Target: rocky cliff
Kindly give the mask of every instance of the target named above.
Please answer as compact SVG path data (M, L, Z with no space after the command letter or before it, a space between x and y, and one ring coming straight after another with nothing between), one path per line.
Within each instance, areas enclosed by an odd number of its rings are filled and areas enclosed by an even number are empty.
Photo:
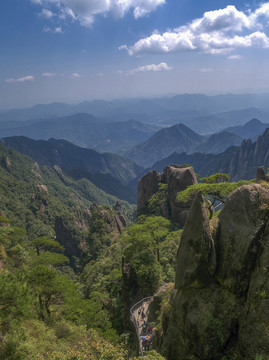
M163 216L172 220L182 226L185 224L188 212L191 206L192 200L184 203L176 200L177 193L184 190L191 185L197 183L197 180L194 171L192 167L185 167L177 165L169 165L164 168L162 175L153 169L141 178L138 183L138 190L137 213L140 214L146 211L147 207L152 196L158 192L160 184L167 184L167 199L160 203L160 211Z
M269 359L269 353L269 247L269 186L256 184L241 187L232 192L227 199L219 217L209 221L208 215L202 195L198 193L193 203L186 222L178 251L175 288L170 301L171 310L168 324L164 330L164 339L163 350L168 360L208 360L235 359L239 360L248 359Z

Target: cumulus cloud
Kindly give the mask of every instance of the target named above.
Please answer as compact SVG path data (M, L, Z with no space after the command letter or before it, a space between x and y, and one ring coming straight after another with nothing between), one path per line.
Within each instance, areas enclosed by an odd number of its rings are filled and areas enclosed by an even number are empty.
M269 2L260 6L256 11L247 13L237 10L235 6L230 5L223 9L205 12L202 18L196 19L186 25L167 31L162 34L155 31L152 35L141 39L131 46L123 45L119 47L120 50L124 49L128 51L129 55L136 55L146 53L167 53L183 51L197 51L212 54L223 54L228 53L237 48L257 47L264 48L269 48L269 39L266 33L262 31L262 26L261 17L269 19Z
M82 26L90 26L93 24L94 20L97 15L111 15L116 18L121 18L129 12L132 11L133 15L136 19L143 17L156 10L158 6L165 4L165 0L78 0L32 0L33 3L38 4L47 8L49 6L53 6L60 19L70 18L79 21Z
M34 76L30 75L28 76L27 76L19 78L9 78L5 80L8 83L16 83L31 82L35 81L35 80Z

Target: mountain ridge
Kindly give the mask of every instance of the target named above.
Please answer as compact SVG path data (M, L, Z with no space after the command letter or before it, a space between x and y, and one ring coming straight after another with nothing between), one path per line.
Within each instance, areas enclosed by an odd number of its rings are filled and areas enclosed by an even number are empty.
M249 139L243 140L240 146L232 146L230 147L222 153L218 154L208 154L196 153L188 155L189 154L183 153L179 154L175 152L167 158L155 163L151 168L160 171L168 164L191 164L200 176L208 176L214 173L220 172L229 174L232 180L236 181L242 179L250 179L255 178L257 169L258 166L262 165L266 168L269 167L269 128L267 128L262 135L259 136L255 142L253 142Z

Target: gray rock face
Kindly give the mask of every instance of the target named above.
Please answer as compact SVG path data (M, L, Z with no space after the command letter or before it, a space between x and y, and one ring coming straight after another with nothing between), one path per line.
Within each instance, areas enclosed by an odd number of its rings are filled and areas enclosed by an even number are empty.
M146 205L149 200L152 196L154 194L158 191L159 188L158 185L161 181L161 174L155 171L156 170L152 170L146 174L139 180L138 185L138 193L137 208L137 212Z
M235 359L239 360L250 359L255 360L257 356L263 356L263 360L269 358L269 206L269 190L256 184L240 187L230 194L219 216L218 222L210 224L202 197L198 194L194 201L185 226L178 251L178 260L176 274L175 290L170 301L171 309L168 327L164 336L164 352L168 360L208 360Z
M152 170L140 179L138 185L138 190L137 213L145 206L146 206L151 197L159 190L158 184L161 182L168 185L168 206L164 203L160 205L162 215L167 218L168 218L177 223L182 227L184 226L186 219L192 203L192 199L187 202L180 202L176 199L178 192L185 190L190 185L197 183L197 180L194 171L192 167L183 167L179 165L167 165L161 174L153 170Z
M205 284L209 284L215 271L216 263L216 256L212 236L210 230L208 217L203 198L201 193L197 193L187 219L180 243L178 251L177 266L175 284L175 289L180 289L188 286L192 286L193 283ZM195 233L193 229L195 223Z
M184 226L186 219L192 203L192 200L185 202L180 202L176 200L178 192L185 190L189 186L197 183L197 180L194 171L192 167L182 167L175 165L169 165L164 169L163 174L164 181L168 186L168 194L171 210L171 220L178 223L180 226Z
M265 174L264 166L260 166L257 168L257 172L256 179L257 183L259 183L263 181L265 181L269 182L269 175Z

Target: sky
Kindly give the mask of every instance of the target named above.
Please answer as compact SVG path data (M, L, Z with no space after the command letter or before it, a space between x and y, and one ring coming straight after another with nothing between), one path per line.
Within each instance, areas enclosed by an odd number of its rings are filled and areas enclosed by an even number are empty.
M110 100L120 98L168 96L185 93L217 94L222 93L256 93L269 92L269 2L252 1L200 0L0 0L0 109L6 109L32 106L38 103L63 102L74 104L86 100L101 99Z

